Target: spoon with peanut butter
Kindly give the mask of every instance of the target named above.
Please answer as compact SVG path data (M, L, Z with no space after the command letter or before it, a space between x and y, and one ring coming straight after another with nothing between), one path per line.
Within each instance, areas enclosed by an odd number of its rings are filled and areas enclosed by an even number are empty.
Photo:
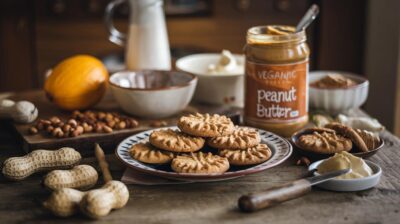
M313 4L307 11L300 21L297 25L296 28L296 32L299 32L306 29L315 19L319 13L319 7L315 4Z
M291 33L295 33L304 30L314 21L317 16L319 12L319 7L315 4L313 4L307 11L295 28L290 26L268 26L267 29L267 34L274 35L287 35Z

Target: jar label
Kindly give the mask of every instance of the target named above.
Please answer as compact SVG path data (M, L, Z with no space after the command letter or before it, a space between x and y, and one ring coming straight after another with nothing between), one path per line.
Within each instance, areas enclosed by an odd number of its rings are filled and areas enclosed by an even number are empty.
M307 83L308 75L308 60L297 63L285 64L278 65L255 63L246 60L245 108L245 117L271 122L277 122L277 123L294 121L307 115L308 109L308 87Z

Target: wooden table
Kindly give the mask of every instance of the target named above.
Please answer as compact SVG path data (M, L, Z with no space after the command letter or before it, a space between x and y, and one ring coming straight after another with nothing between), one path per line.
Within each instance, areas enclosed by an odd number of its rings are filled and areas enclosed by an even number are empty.
M149 186L142 186L130 185L129 188L131 196L127 206L120 210L114 211L108 216L95 223L233 223L367 223L400 223L400 140L385 130L381 136L385 142L386 146L369 160L381 165L383 174L380 184L372 189L364 191L351 193L342 193L326 191L315 188L313 192L303 197L266 210L250 214L241 213L237 207L237 198L243 194L261 190L271 186L299 178L306 174L306 167L294 165L299 155L294 155L287 161L279 166L257 174L222 182L200 183L177 185ZM0 223L93 223L93 221L79 215L66 219L57 218L42 208L41 204L50 194L39 185L44 174L38 174L20 182L10 182L0 176ZM23 155L20 143L4 123L0 123L0 163L10 156ZM120 178L124 168L110 154L111 167L114 178ZM96 165L94 158L85 158L85 163ZM364 115L362 111L353 111L357 114Z

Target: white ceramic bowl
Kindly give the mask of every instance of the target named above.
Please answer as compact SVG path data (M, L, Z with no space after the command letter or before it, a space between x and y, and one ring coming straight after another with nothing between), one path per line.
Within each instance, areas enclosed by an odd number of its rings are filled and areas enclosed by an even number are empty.
M367 101L369 86L369 81L363 77L350 73L345 72L329 71L314 71L309 73L309 83L312 83L330 74L340 74L355 81L357 85L349 88L323 89L309 86L309 103L310 107L315 109L322 110L331 114L335 115L349 110L354 108L358 108Z
M109 78L111 89L116 100L124 111L132 115L147 118L164 118L175 114L187 107L193 96L197 82L197 77L191 74L183 72L171 71L142 70L144 71L123 71L115 73Z
M187 72L195 75L199 78L194 98L195 101L218 105L229 105L243 107L244 103L244 71L236 74L221 74L215 75L207 74L207 69L210 64L217 64L221 54L208 53L206 54L195 54L181 58L176 61L176 68L181 71ZM244 65L244 55L233 54L239 64Z
M364 160L367 164L373 171L373 175L367 177L355 179L332 179L317 185L318 187L329 190L336 191L358 191L365 190L371 188L375 186L379 183L382 172L381 168L376 164L368 160ZM320 163L325 160L321 160L313 163L308 167L308 170L311 171L317 168ZM316 171L314 175L319 175Z

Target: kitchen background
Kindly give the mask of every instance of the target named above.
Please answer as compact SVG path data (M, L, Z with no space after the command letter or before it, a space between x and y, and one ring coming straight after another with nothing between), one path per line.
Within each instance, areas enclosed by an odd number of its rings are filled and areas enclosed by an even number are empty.
M200 52L218 52L224 48L236 53L241 53L245 40L246 31L250 26L270 24L284 24L295 25L310 5L316 2L321 10L318 20L308 29L308 40L311 51L311 70L332 70L349 71L367 77L371 82L369 98L364 108L368 113L377 118L390 130L400 136L400 1L394 0L334 0L171 0L164 0L164 7L167 18L167 26L173 59L189 54ZM108 40L108 34L103 21L104 10L109 0L1 0L0 8L0 91L18 91L38 88L42 87L46 71L64 58L77 54L91 54L103 59L111 69L118 69L123 56L123 49ZM127 5L118 8L114 24L121 30L127 30L129 9Z

